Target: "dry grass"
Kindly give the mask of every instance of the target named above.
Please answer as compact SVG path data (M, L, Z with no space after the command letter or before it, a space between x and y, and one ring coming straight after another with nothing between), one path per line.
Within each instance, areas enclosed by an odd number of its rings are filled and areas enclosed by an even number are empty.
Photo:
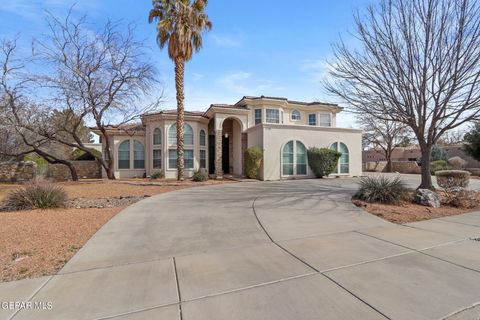
M0 212L0 282L16 280L54 274L63 267L68 260L90 239L92 235L114 216L121 211L122 207L95 209L74 209L36 210L9 212ZM71 199L80 198L96 199L105 197L134 196L153 195L176 190L198 186L228 182L211 181L200 183L185 182L180 185L168 185L164 186L154 185L133 185L128 183L143 183L139 181L118 181L114 182L102 181L90 181L92 182L68 183L61 183ZM0 185L0 199L3 199L8 192L20 186L16 185Z

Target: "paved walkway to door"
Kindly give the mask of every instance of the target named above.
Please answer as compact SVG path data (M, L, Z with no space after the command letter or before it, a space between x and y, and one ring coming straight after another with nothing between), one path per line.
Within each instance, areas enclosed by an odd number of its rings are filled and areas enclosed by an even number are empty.
M455 319L477 319L480 313L477 309L467 309L480 302L480 240L480 212L400 226L386 222L353 206L349 198L356 188L355 179L328 179L297 181L240 183L188 189L152 197L129 207L104 226L56 276L9 283L0 285L0 301L29 301L54 304L51 311L25 310L15 313L0 308L0 319L106 319L214 320L367 319L441 319L451 316ZM416 183L414 175L406 180ZM466 313L454 314L467 308Z

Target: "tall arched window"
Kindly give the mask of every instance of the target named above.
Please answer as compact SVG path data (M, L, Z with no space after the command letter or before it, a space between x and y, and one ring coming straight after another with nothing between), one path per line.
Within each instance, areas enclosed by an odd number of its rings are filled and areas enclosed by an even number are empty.
M192 127L188 124L184 123L184 143L187 145L193 145L194 143L194 136ZM170 126L168 134L168 143L172 145L177 143L177 128L176 124L174 124Z
M305 146L302 142L292 140L287 143L283 148L282 153L282 176L296 176L307 175L307 150Z
M200 146L206 146L206 135L204 130L200 130L199 141L200 139Z
M125 140L119 145L118 152L118 168L121 169L130 169L130 140Z
M134 169L144 169L145 167L145 150L144 146L140 141L134 140Z
M158 128L157 127L154 131L153 136L153 144L156 145L161 145L162 143L162 133L160 129Z
M298 110L294 110L291 115L291 119L295 121L301 120L301 114Z
M339 142L341 143L336 143L332 144L331 149L341 153L341 156L339 160L339 164L335 170L335 172L339 173L340 174L348 174L349 172L349 150L345 143Z

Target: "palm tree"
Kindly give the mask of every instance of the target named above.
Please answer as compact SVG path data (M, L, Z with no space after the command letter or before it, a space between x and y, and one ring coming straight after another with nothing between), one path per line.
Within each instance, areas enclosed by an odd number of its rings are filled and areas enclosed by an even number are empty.
M177 107L177 156L178 181L184 180L184 79L185 63L192 59L193 53L199 51L202 47L202 32L211 30L212 24L204 12L209 0L152 0L153 8L150 12L149 17L149 22L157 21L157 43L162 50L168 43L168 53L175 65L175 76Z

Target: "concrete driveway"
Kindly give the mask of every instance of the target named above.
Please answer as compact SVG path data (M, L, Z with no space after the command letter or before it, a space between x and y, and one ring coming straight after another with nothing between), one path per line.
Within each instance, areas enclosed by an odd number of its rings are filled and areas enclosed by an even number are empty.
M124 210L101 229L56 276L10 283L0 285L0 301L30 301L48 310L25 309L17 312L0 308L0 319L96 319L225 320L356 319L479 319L480 310L474 307L480 300L480 241L480 212L401 226L388 223L353 206L349 200L357 185L354 179L327 179L298 181L243 183L188 189L149 198ZM411 176L405 179L416 184L415 177Z

